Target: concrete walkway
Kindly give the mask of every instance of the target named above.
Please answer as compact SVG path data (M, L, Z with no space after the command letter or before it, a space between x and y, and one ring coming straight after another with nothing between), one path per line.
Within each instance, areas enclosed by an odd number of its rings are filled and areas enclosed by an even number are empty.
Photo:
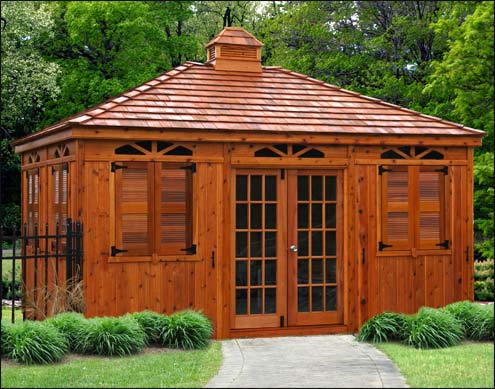
M352 388L399 388L408 387L404 378L398 369L385 354L368 344L357 342L353 335L328 335L322 336L265 338L228 340L222 342L224 361L219 373L207 384L206 388L235 387L301 387Z

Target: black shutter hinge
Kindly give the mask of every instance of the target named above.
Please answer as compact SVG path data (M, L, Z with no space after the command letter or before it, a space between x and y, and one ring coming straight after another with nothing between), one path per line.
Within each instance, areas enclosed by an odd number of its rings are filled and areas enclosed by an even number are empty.
M362 263L364 266L365 262L365 250L363 247L362 252Z
M196 244L192 244L191 246L187 248L181 249L181 251L185 251L188 254L196 254L197 248Z
M448 249L449 247L449 240L444 240L444 242L437 244L435 245L437 246L445 248L443 249Z
M469 246L467 246L466 249L466 262L469 262L469 251L470 253L469 249Z
M192 173L196 173L196 163L192 163L191 165L181 167L181 169L188 170L192 172Z
M285 178L285 169L280 169L280 176L283 181Z
M117 165L117 162L112 162L111 165L111 172L114 172L119 169L125 169L129 167L125 165Z
M448 166L445 166L440 169L436 169L435 171L438 172L442 172L445 174L443 175L448 175L449 171L448 170Z
M284 316L280 316L280 327L284 327L284 324L285 320Z
M215 268L215 252L213 251L212 250L211 259L212 268Z
M389 172L393 170L392 169L388 169L383 166L379 166L378 168L378 172L380 176L381 175L385 172Z
M386 244L384 244L381 240L379 243L379 251L383 251L386 248L392 247L392 245Z
M120 253L128 252L128 250L124 250L116 248L115 246L111 246L111 256L113 257Z

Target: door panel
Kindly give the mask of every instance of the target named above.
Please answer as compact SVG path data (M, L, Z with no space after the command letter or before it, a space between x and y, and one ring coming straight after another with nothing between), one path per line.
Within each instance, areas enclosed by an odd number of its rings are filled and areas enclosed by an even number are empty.
M285 315L286 307L286 273L285 246L286 225L283 195L286 191L284 181L280 179L280 170L274 170L252 171L244 170L235 175L235 209L233 210L235 230L234 236L235 248L235 257L233 269L233 276L235 291L233 298L233 310L234 328L280 327L280 317Z
M343 286L342 263L343 239L343 208L342 175L341 171L299 170L289 170L283 179L280 169L244 170L237 171L234 177L233 206L234 226L232 238L234 245L233 251L231 311L233 328L278 327L288 325L315 325L343 323Z
M288 263L288 325L312 325L341 323L343 319L342 268L343 233L342 174L336 171L301 171L291 170L288 175L288 210L289 214Z

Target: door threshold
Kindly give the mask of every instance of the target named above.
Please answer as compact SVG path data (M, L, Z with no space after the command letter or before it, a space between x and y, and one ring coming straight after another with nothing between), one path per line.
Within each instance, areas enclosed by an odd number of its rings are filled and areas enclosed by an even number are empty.
M306 326L298 326L271 328L243 329L231 329L228 335L229 338L240 338L263 337L294 336L320 335L333 334L349 334L355 331L347 325L337 324L339 325L328 325Z

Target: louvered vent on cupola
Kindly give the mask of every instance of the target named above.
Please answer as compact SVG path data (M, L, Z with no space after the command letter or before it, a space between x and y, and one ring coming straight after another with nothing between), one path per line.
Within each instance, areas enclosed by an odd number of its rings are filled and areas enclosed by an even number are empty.
M217 36L206 45L207 53L207 62L212 64L216 70L238 71L249 72L261 72L261 47L264 45L252 35L243 29L238 27L227 27Z

